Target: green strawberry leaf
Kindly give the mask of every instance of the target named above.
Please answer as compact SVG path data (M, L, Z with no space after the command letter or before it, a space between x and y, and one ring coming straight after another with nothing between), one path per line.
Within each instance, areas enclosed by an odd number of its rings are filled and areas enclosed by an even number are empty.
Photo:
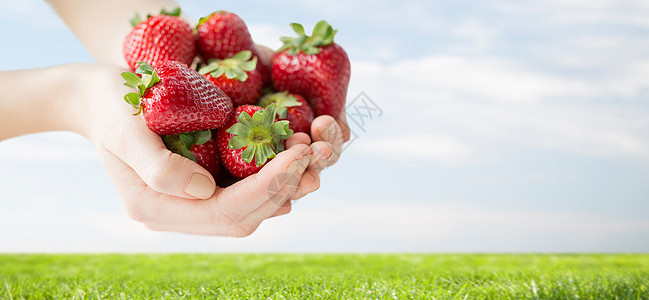
M240 64L239 62L239 68L244 71L252 71L256 69L257 63L257 57L254 57L250 60L241 62Z
M126 81L123 85L136 89L138 93L128 93L124 98L127 102L139 110L133 115L137 115L142 112L143 108L141 105L141 99L145 94L147 89L151 87L160 80L152 66L144 62L139 62L135 71L137 74L141 74L141 78L136 75L136 74L128 72L124 72L119 75Z
M215 78L217 78L221 76L225 73L225 68L219 67L214 71L210 73L211 76Z
M206 16L200 18L198 23L196 27L197 28L201 25L209 20L212 16L212 15L217 14L226 13L226 11L222 10L218 10Z
M233 59L241 61L246 61L250 60L252 56L252 52L248 50L242 50L234 55L232 58Z
M263 146L259 146L261 147L254 147L256 151L254 152L257 152L255 156L255 164L258 166L262 166L267 160L269 155L268 153L264 153L263 148Z
M312 36L315 37L322 38L328 35L329 34L326 33L331 32L332 28L331 27L326 21L322 20L315 25L313 29Z
M128 83L135 86L142 84L142 82L140 78L135 74L130 72L123 72L122 74L121 72L121 77Z
M236 74L232 68L226 68L225 70L225 74L227 78L232 79L236 78L237 75Z
M245 124L241 123L235 123L229 128L225 131L227 132L234 135L246 135L249 133L250 127L251 126L246 126Z
M211 14L200 18L197 24L196 28L197 28L201 25L209 20L213 14L213 13Z
M287 108L290 107L300 106L303 104L294 96L289 94L288 91L283 91L281 92L273 93L263 96L260 100L257 105L265 108L272 104L276 105L276 112L280 119L286 118L287 114Z
M199 69L199 74L204 75L209 73L213 78L218 78L224 74L229 79L237 79L243 82L245 82L249 77L247 73L256 69L257 57L252 57L252 52L248 50L244 50L239 52L230 58L221 60L215 59L210 60L208 64Z
M137 63L137 67L135 71L135 73L140 74L145 74L150 75L155 71L153 67L147 63L145 62L141 61Z
M244 71L240 69L236 68L238 69L233 69L233 71L232 71L235 75L234 79L235 78L238 79L243 82L244 82L247 80L248 76L248 74Z
M194 145L195 141L193 134L189 133L179 133L178 136L183 144L189 149Z
M195 131L194 134L195 141L195 145L201 145L205 143L211 139L212 135L210 130L203 130L199 131Z
M187 158L195 162L196 162L196 158L190 150L191 146L189 147L182 141L181 136L182 134L178 135L163 135L162 138L163 141L168 150Z
M175 9L168 11L163 8L160 13L160 15L164 15L171 16L179 17L181 12L181 8L180 7L176 7Z
M237 149L242 148L248 146L248 140L246 136L239 135L232 137L229 142L229 145L228 145L230 149Z
M238 122L244 125L249 127L253 127L252 117L247 113L243 112L237 117Z
M280 40L284 45L277 50L280 52L286 50L289 55L296 55L303 52L309 55L315 55L319 53L322 47L332 44L334 41L334 37L337 32L326 21L322 20L317 23L314 27L311 36L307 36L302 25L295 23L290 24L293 30L297 33L297 37L281 37Z
M277 106L275 104L271 104L265 108L265 110L263 114L264 119L263 120L263 124L266 126L272 126L275 120ZM253 115L253 119L254 121L254 117Z
M143 22L143 20L139 14L139 13L136 12L134 17L130 20L130 24L134 27Z
M125 101L130 104L136 108L139 108L140 104L140 96L136 93L129 93L124 96Z
M305 32L304 28L301 24L297 23L291 23L290 25L293 30L300 36L306 35Z
M229 149L240 149L245 147L241 155L242 160L248 163L255 161L256 166L261 166L274 157L278 153L284 149L282 141L287 139L294 133L288 127L288 121L284 121L274 122L276 111L276 106L271 104L264 110L260 110L255 112L252 117L246 113L242 112L237 118L238 122L225 131L233 135L228 144Z
M256 149L257 148L253 146L249 146L245 148L241 155L242 159L247 163L250 163L254 157L255 155Z
M258 111L254 113L252 117L252 122L253 124L258 126L261 125L266 125L264 122L265 118L264 116L266 115L264 111Z

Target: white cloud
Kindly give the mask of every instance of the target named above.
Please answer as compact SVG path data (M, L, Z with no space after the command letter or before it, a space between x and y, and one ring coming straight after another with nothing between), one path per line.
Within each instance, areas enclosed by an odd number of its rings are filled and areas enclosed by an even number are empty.
M397 136L401 131L420 138L428 144L431 136L441 135L453 138L455 146L462 145L457 155L463 157L469 153L502 152L503 144L514 144L538 148L625 159L631 158L649 162L649 144L646 134L649 130L649 121L634 103L636 98L649 88L649 61L643 60L616 67L617 73L585 77L548 73L509 59L496 57L480 58L443 55L432 55L418 59L398 61L392 64L382 64L365 61L353 62L350 97L364 90L385 112L385 117L378 122L384 126L377 130ZM404 157L400 147L383 147L379 152L393 157ZM607 98L606 104L597 104L596 99ZM369 146L375 143L387 146L388 142L368 142ZM430 157L441 157L439 153L431 152Z
M469 48L475 51L483 51L491 46L493 39L498 36L498 31L488 27L488 25L476 20L468 20L461 23L451 30L452 35L458 38L466 40L469 42L469 46L465 46L465 48Z
M446 165L460 165L468 162L472 157L472 152L469 147L451 136L446 136L442 135L432 136L419 135L417 136L397 136L368 139L360 139L354 142L352 149L356 151L387 156L394 156L393 159L402 160L409 160L417 162L430 161Z
M247 23L247 26L255 43L267 46L275 50L283 46L279 39L282 36L292 36L295 34L291 32L290 26L286 26L282 27L268 23Z

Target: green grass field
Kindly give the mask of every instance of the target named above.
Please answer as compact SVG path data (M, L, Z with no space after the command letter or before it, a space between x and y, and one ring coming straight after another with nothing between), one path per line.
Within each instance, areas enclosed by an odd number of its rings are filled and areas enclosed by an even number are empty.
M273 254L204 254L68 255L32 255L10 254L0 256L0 299L209 299L222 298L245 299L410 299L649 299L649 254L619 255L549 255L525 254L521 255L495 254L388 254L384 255L326 254L321 255Z

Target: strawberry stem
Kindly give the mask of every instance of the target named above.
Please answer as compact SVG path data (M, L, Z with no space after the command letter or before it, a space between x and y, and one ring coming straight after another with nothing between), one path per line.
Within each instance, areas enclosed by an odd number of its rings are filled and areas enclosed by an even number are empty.
M174 9L169 11L165 10L164 8L161 10L159 15L164 15L178 17L180 16L181 11L180 7L178 7ZM143 22L144 21L137 11L135 13L134 17L130 19L130 24L134 27ZM154 15L148 14L147 19L153 16Z
M211 139L211 130L201 130L192 132L177 134L179 135L163 135L162 139L167 149L173 152L189 159L196 162L196 159L194 155L191 151L192 146L196 145L200 145L205 143Z
M302 105L295 96L289 94L288 91L284 91L265 95L259 100L258 105L265 108L272 104L276 105L279 118L286 118L287 112L287 108L290 107L300 106Z
M223 14L228 12L223 10L218 10L206 16L200 18L196 27L197 28L201 25L206 22L215 14Z
M138 62L138 64L135 73L127 72L121 73L121 77L126 81L123 85L136 89L138 93L129 93L124 96L125 101L130 104L138 110L134 115L139 115L142 111L141 101L145 94L148 88L152 87L155 84L160 81L160 80L153 67L145 62ZM140 77L135 74L140 74Z
M243 82L247 81L248 76L247 72L255 70L257 63L257 57L252 57L252 52L248 50L244 50L237 53L229 59L211 59L208 64L200 68L199 72L202 76L209 73L213 78L217 78L225 74L228 79L238 79Z
M279 40L283 42L283 46L277 51L280 52L288 49L288 54L295 55L304 52L309 55L314 55L320 53L320 48L332 44L334 41L334 37L337 32L328 22L321 20L315 25L311 36L306 35L304 28L301 24L295 23L290 24L291 28L297 33L298 37L281 37Z
M236 123L225 131L234 135L230 140L228 145L230 149L234 149L245 148L241 155L242 159L249 164L254 158L256 166L261 166L274 157L280 152L284 150L282 140L286 140L294 133L289 127L289 121L275 121L276 109L276 105L270 105L264 110L256 111L252 117L247 113L242 113L237 117L238 123Z

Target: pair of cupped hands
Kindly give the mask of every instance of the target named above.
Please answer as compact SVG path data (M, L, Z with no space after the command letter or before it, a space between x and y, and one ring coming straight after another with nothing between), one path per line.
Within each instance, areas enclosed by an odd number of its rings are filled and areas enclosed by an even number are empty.
M291 200L296 200L318 189L320 185L320 172L338 160L344 143L350 138L344 110L337 118L325 115L317 117L312 123L310 136L304 133L296 133L286 141L287 148L268 163L257 173L226 187L219 187L209 172L194 162L167 150L160 136L147 128L142 117L133 115L133 108L122 100L124 94L130 92L118 75L125 70L118 67L105 65L93 65L90 72L94 76L92 92L84 101L93 102L83 106L87 125L79 132L89 139L97 149L100 159L119 194L130 217L154 231L170 231L194 234L243 237L252 234L265 219L287 214L291 211ZM273 51L260 45L262 54L261 61L269 66Z

